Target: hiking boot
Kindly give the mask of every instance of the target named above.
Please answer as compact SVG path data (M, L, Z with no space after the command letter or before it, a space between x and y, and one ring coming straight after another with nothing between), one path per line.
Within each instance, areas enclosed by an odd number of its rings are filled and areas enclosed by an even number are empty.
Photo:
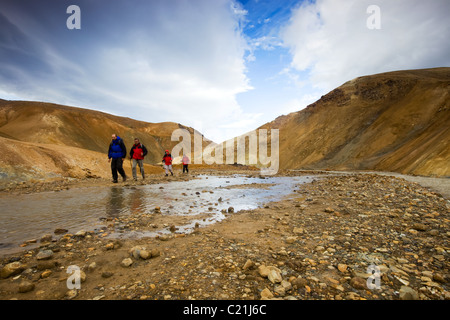
M124 176L123 178L123 182L125 182L127 180L127 176Z
M118 181L116 180L111 181L114 183L118 183Z

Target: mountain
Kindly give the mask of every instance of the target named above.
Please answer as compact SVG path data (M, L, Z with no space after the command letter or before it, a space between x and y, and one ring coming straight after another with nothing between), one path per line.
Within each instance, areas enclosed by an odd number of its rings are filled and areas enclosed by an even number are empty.
M378 170L430 176L450 176L450 68L436 68L432 69L398 71L360 77L347 82L323 96L319 100L300 111L279 117L273 121L262 126L258 129L279 129L279 139L280 169L327 169L350 170Z
M189 131L193 143L194 129L173 122L155 123L150 123L112 115L97 111L48 103L20 101L9 101L0 99L0 178L4 183L10 180L27 180L31 178L56 177L64 176L75 177L93 176L110 177L110 171L107 159L108 146L111 141L111 134L115 133L123 139L129 152L136 136L148 148L148 154L145 160L147 167L146 172L162 172L160 167L153 167L149 166L160 163L165 149L171 150L180 141L171 141L172 132L177 129L185 129ZM203 146L211 142L207 139L203 139ZM126 163L124 168L130 167Z
M97 111L79 108L40 102L10 101L0 100L0 136L25 142L51 144L75 147L107 154L109 144L111 140L111 134L115 133L123 139L129 152L135 137L139 137L140 141L147 147L149 153L146 159L147 163L160 163L164 150L173 148L179 141L171 141L172 132L176 129L187 129L193 135L194 129L173 122L151 123L113 115Z

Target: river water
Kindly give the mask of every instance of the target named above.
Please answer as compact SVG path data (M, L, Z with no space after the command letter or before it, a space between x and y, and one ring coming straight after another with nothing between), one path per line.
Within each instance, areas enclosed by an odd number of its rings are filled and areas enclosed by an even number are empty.
M99 187L77 188L56 192L46 192L31 194L0 196L0 254L10 253L22 249L18 246L28 240L41 238L44 234L52 234L57 227L67 229L70 234L81 230L92 231L105 225L103 221L107 218L111 218L142 213L153 213L155 207L160 207L162 215L181 215L193 218L186 224L178 227L180 232L189 232L197 221L203 224L214 223L225 218L221 211L233 207L235 212L245 209L254 209L272 201L278 201L289 195L302 184L309 182L315 177L311 176L295 177L250 177L238 175L226 176L212 176L200 175L195 179L154 184L132 186L115 185L110 187ZM206 220L196 220L196 216L202 212L208 212L212 215Z

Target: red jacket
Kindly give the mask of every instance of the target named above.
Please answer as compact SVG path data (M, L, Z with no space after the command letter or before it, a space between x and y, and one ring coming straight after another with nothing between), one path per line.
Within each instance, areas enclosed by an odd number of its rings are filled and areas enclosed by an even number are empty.
M172 157L170 153L166 153L163 157L162 161L167 165L171 165L172 163Z
M144 158L147 154L147 150L145 146L139 143L138 145L135 144L130 151L130 156L132 159L143 160Z
M185 165L189 164L189 160L190 161L188 157L186 156L185 155L182 159L182 163Z

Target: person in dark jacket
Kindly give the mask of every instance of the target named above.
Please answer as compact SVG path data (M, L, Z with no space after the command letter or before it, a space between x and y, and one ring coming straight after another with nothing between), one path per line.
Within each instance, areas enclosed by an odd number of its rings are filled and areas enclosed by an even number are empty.
M145 180L144 166L143 162L144 158L147 154L147 150L145 146L141 144L138 138L134 138L134 144L130 151L130 159L132 159L132 172L134 180L137 181L136 166L139 165L143 180Z
M109 146L108 155L108 160L111 164L111 168L113 180L114 184L118 182L118 172L122 177L125 182L127 178L123 166L123 161L126 157L126 148L124 143L122 139L115 134L112 135L112 140Z

